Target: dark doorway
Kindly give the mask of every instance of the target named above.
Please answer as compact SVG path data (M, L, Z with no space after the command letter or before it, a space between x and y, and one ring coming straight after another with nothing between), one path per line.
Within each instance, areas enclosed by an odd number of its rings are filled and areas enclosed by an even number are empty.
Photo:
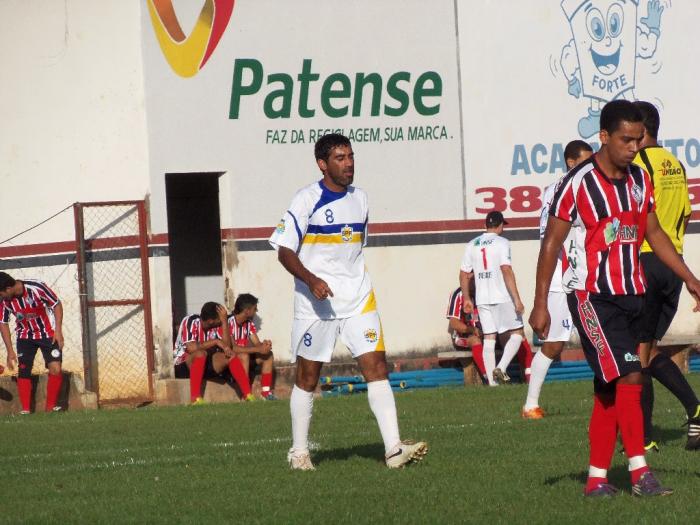
M221 235L219 201L219 178L222 173L166 173L166 196L173 322L174 335L181 320L186 314L199 313L202 304L207 301L221 301L224 293L222 270Z

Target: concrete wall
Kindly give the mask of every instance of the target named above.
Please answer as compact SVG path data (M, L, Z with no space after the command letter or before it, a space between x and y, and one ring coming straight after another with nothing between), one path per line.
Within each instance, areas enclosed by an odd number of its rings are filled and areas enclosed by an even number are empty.
M210 298L232 304L236 294L250 291L261 298L262 335L273 340L278 358L287 360L292 310L292 282L265 243L296 188L320 178L311 153L317 130L340 129L353 136L357 162L356 182L370 193L371 235L367 255L390 352L403 353L448 344L444 315L448 295L455 286L464 243L479 231L486 212L498 208L510 219L515 271L526 306L530 306L538 247L536 227L542 189L563 174L562 146L575 137L597 142L585 119L601 102L616 97L649 99L662 109L662 138L687 166L696 219L700 203L699 76L686 51L700 46L700 34L691 27L700 14L697 4L663 2L663 13L650 12L649 1L625 3L619 28L611 28L614 0L592 0L609 33L597 41L581 26L577 1L488 2L436 0L428 7L420 0L296 1L238 0L229 14L230 1L172 1L186 44L171 43L152 2L6 0L0 4L0 65L5 73L0 90L0 181L4 190L0 241L34 225L73 202L149 198L154 336L158 373L169 375L172 327L165 174L219 172L223 273ZM46 276L67 302L77 303L75 272L68 245L42 245L73 240L72 214L68 211L0 246L1 266L19 276ZM700 333L700 324L684 294L673 337ZM591 70L593 57L614 54L621 43L624 49L615 68ZM700 255L694 239L700 228L693 222L685 259L700 272ZM363 78L381 83L375 94L373 85L357 89Z

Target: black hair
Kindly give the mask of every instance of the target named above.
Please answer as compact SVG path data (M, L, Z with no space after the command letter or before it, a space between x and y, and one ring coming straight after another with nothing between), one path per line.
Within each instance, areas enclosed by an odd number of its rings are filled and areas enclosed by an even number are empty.
M315 158L318 160L322 160L327 161L333 148L341 146L346 146L351 147L351 143L349 139L343 135L335 133L331 133L322 136L315 144L314 148Z
M15 279L8 274L4 272L0 272L0 290L4 290L15 285L16 281Z
M258 298L248 293L241 293L237 298L235 302L233 313L237 314L241 312L247 308L255 306L258 304Z
M583 151L593 152L593 148L586 142L582 140L578 139L569 142L566 146L564 150L564 156L565 160L577 160Z
M200 316L201 320L218 320L218 315L217 308L219 305L215 302L205 302L201 309Z
M642 121L646 130L647 134L656 139L658 138L658 132L660 124L660 118L658 110L653 104L645 101L636 101L634 104L642 115Z
M615 132L623 121L635 123L638 122L643 122L642 114L632 101L621 99L608 102L603 108L600 117L600 129L606 131L610 134Z

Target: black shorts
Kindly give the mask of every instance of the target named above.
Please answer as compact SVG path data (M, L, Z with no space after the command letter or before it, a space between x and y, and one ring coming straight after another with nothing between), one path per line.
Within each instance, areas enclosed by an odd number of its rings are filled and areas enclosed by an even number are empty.
M669 327L676 313L683 284L682 280L674 273L652 252L645 252L640 255L640 261L646 277L647 287L639 334L639 342L648 342L662 339Z
M211 349L207 351L207 355L204 374L204 378L209 379L218 379L216 378L226 379L231 374L227 366L220 374L216 372L213 366L213 355L221 350L217 350ZM186 362L175 365L175 378L190 378L189 367Z
M643 295L613 295L593 294L578 290L567 295L567 301L572 318L580 336L584 354L595 375L597 385L609 383L622 376L642 371L637 350L637 333L643 305Z
M57 343L48 338L42 339L17 339L18 376L21 377L31 377L32 370L37 350L41 349L46 369L50 362L62 362L62 352Z

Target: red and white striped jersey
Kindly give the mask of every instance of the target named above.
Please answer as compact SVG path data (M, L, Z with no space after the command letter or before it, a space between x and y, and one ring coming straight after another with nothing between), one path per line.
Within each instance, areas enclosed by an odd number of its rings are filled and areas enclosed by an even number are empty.
M234 345L244 347L248 346L251 334L256 334L257 330L254 323L251 320L245 321L239 325L236 320L234 314L231 314L228 319L228 324L231 338Z
M248 346L248 343L250 339L250 335L258 333L254 323L249 320L244 322L239 325L235 318L235 314L231 313L228 317L228 323L229 331L233 345L244 347ZM211 330L215 333L216 338L222 339L223 335L220 327Z
M212 328L205 333L202 324L200 316L196 314L187 316L181 321L173 351L174 357L174 364L178 365L185 362L187 354L186 351L186 344L190 342L203 342L213 339L220 338L220 332L218 328Z
M572 223L575 247L578 253L583 254L574 265L566 269L563 283L570 288L595 293L618 295L638 295L645 293L646 285L644 275L639 263L639 251L645 236L647 215L655 210L652 185L648 174L636 165L629 165L627 176L618 180L609 179L598 166L595 154L590 160L578 166L565 177L555 193L550 208L550 215Z
M8 324L11 313L15 318L15 330L18 339L51 339L54 335L54 323L53 310L60 302L56 294L41 280L21 280L24 290L21 296L2 301L2 318L0 322Z
M463 295L460 287L450 294L446 316L447 319L456 318L462 321L468 326L481 330L481 326L479 322L478 309L475 304L473 311L468 314L463 311ZM452 337L455 342L464 338L454 331L452 333Z

